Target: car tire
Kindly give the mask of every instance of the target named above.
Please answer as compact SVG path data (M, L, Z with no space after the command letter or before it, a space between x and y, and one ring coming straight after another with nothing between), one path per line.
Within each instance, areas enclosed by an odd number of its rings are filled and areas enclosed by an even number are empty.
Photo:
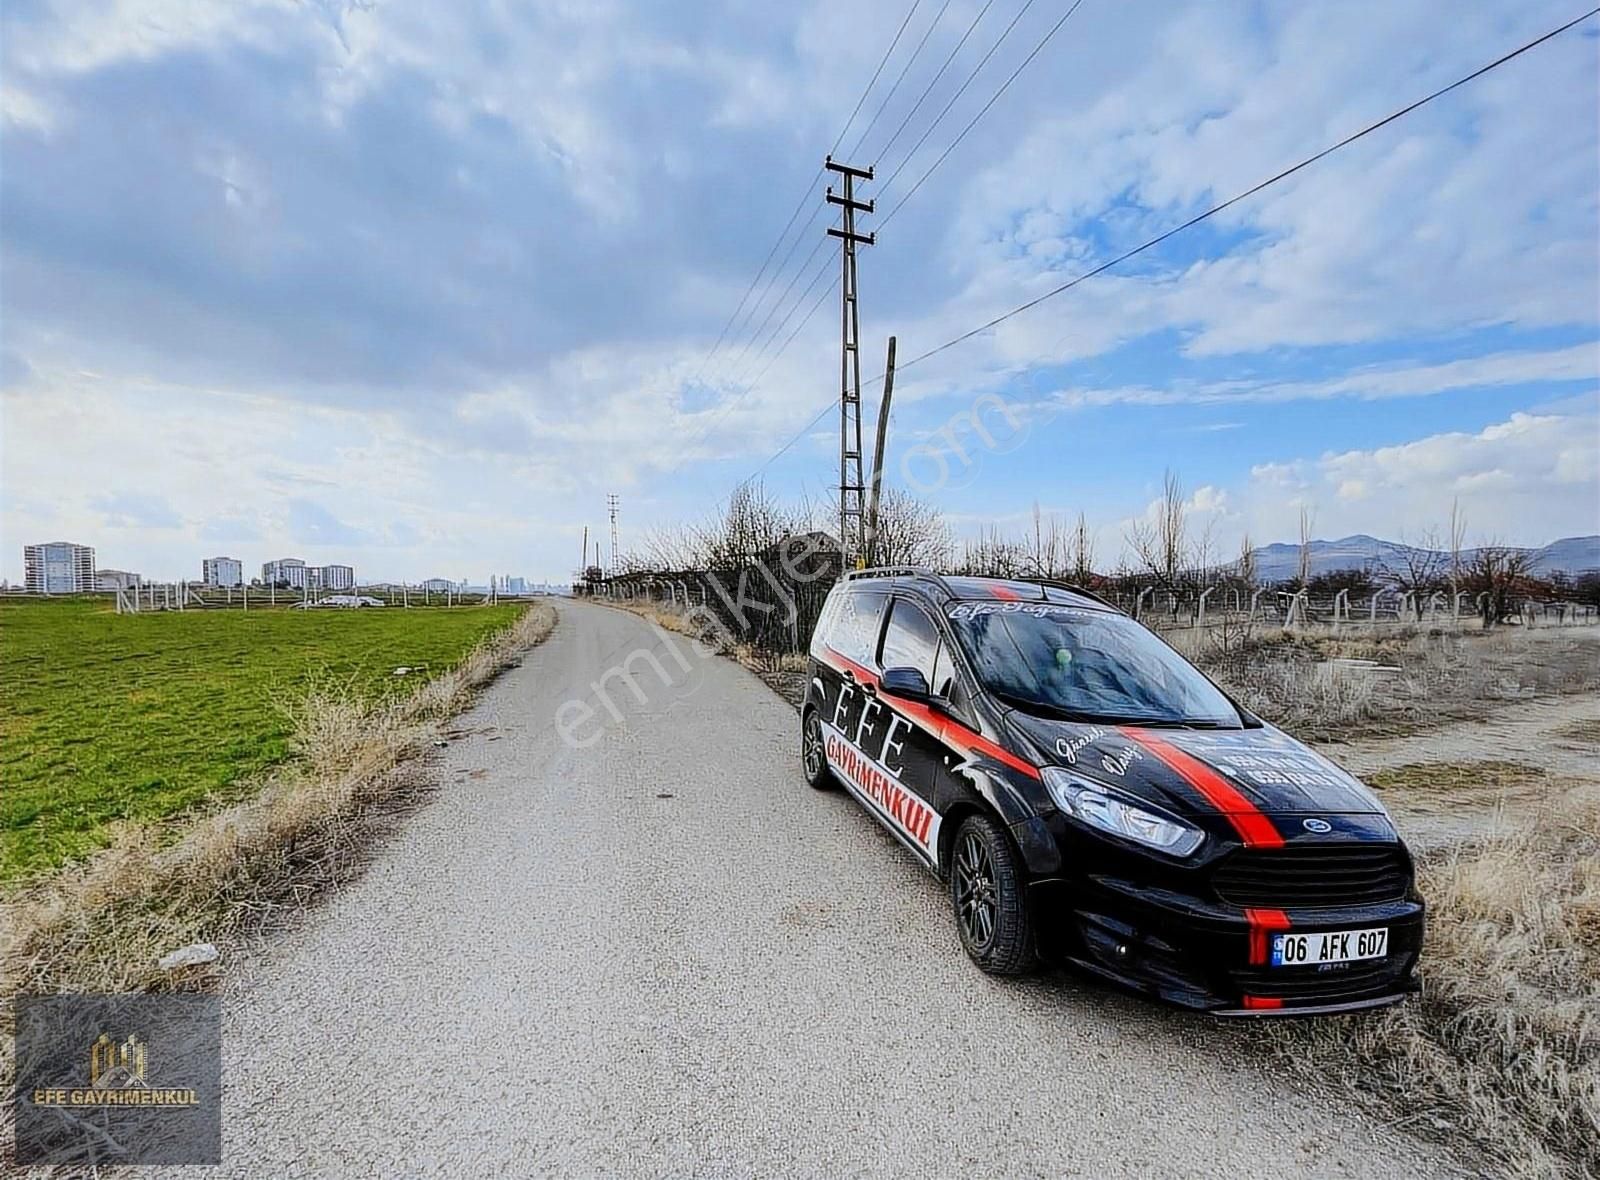
M986 973L1010 976L1025 974L1038 963L1033 925L1027 904L1025 878L1021 857L999 823L984 813L975 813L964 819L952 840L950 880L951 898L958 934L969 957Z
M824 742L818 714L815 709L809 709L804 715L802 723L802 738L801 761L803 773L808 785L817 790L833 789L835 781L826 761Z

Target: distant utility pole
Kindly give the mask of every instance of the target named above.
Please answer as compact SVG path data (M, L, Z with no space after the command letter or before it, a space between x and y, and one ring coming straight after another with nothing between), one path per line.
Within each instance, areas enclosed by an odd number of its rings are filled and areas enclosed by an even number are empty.
M618 532L617 521L619 505L619 497L615 494L608 494L607 498L610 521L611 561L609 573L614 577L616 572L618 548Z
M865 557L865 491L862 470L860 367L856 245L875 243L875 234L858 234L855 230L855 212L873 212L875 202L854 200L854 180L873 180L873 170L857 168L833 161L830 154L825 160L825 168L843 176L843 194L837 196L829 185L825 200L842 207L842 228L828 227L827 234L841 239L841 352L839 525L842 568L849 568Z
M865 557L868 566L878 565L879 541L879 506L887 431L894 381L896 350L896 336L889 336L883 393L876 424L876 438L867 511Z

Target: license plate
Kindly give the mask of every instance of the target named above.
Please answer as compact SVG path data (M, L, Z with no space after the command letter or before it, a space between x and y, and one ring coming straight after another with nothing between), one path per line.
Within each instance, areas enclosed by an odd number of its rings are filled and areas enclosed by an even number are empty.
M1388 928L1370 928L1361 930L1308 933L1274 934L1271 945L1271 966L1276 967L1315 966L1326 964L1381 958L1386 954Z

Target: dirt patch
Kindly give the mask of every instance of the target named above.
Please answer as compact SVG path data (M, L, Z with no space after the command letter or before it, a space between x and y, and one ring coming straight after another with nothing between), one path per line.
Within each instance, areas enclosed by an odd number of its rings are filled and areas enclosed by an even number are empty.
M1592 692L1600 686L1600 628L1528 629L1506 627L1488 633L1402 629L1384 634L1349 635L1221 628L1202 633L1170 632L1165 638L1203 667L1251 710L1306 740L1334 741L1418 733L1463 720L1492 717L1509 703Z
M1552 731L1555 736L1575 742L1580 745L1600 749L1600 718L1589 718L1572 722L1561 726Z
M1367 776L1366 781L1390 802L1415 810L1474 808L1492 807L1516 799L1540 799L1546 797L1552 785L1552 774L1544 767L1513 761L1486 760L1474 762L1428 762L1410 763L1380 770Z

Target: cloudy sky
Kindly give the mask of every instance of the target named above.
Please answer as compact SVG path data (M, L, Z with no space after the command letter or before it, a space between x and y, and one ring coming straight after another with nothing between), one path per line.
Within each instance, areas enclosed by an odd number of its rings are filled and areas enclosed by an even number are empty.
M205 554L354 561L363 577L564 576L577 565L583 525L603 531L606 493L621 495L623 544L651 527L695 519L752 472L784 496L823 498L837 478L838 311L818 166L827 151L876 168L878 244L861 252L862 328L870 377L892 332L905 362L1019 305L1579 14L1579 2L1082 3L984 115L973 120L1070 7L1062 0L909 0L800 0L796 4L170 0L7 0L0 23L0 334L4 577L20 577L22 543L60 537L95 544L102 565L194 577ZM1600 529L1600 68L1594 19L1163 245L899 374L889 476L939 502L960 534L1043 511L1087 515L1107 554L1173 468L1222 544L1292 538L1301 505L1315 509L1318 534L1418 535L1462 502L1470 537L1533 544ZM977 405L994 445L961 424Z

